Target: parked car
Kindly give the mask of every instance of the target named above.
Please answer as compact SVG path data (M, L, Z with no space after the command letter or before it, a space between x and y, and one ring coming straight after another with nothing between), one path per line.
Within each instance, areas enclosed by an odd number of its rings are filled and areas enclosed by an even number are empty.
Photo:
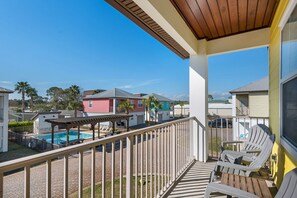
M226 128L228 125L228 128L232 128L232 122L231 118L230 120L228 120L224 118L217 118L217 119L209 121L208 124L209 127L216 128Z

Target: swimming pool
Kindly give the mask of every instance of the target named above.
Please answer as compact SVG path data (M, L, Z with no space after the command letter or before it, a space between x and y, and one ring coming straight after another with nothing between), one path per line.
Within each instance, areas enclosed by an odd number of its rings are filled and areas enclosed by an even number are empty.
M54 135L54 144L64 144L66 141L66 131L62 132L55 132ZM45 134L43 135L39 135L34 137L41 140L45 140L49 143L53 142L52 141L52 135L50 134ZM69 141L76 140L78 139L78 132L76 131L69 131ZM91 134L80 132L80 138L82 139L86 139L91 138L94 136Z

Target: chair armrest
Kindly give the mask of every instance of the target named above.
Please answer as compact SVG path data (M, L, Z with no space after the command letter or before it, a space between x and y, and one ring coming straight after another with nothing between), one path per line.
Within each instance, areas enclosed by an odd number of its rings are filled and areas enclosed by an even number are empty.
M259 197L255 195L250 193L233 187L218 183L212 183L214 182L210 183L209 183L206 189L204 197L207 198L211 196L209 195L213 192L218 192L229 195L236 197L245 198L259 198Z
M236 164L234 164L227 162L218 161L217 164L217 166L226 167L239 170L246 171L257 171L262 167L253 167L247 166Z
M244 143L244 141L224 141L220 144L223 146L227 144L235 144Z
M256 149L252 150L245 150L246 153L259 153L263 150L259 149Z
M253 157L255 156L251 153L241 152L228 150L224 150L221 154L221 159L223 162L226 158L226 154L227 156L228 154L233 156L234 158L245 157Z

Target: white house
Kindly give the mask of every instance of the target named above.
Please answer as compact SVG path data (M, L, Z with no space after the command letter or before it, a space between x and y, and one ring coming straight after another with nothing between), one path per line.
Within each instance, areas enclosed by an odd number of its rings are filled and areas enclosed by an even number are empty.
M8 115L9 107L8 109L9 103L9 94L12 93L13 93L13 91L0 87L0 152L7 152L8 150Z
M50 133L52 129L51 126L52 125L44 120L51 119L58 119L59 115L62 112L38 112L40 113L36 113L36 115L31 118L33 121L33 130L35 134L39 134ZM58 131L58 126L55 126L54 131Z
M210 115L227 116L232 116L232 104L225 100L211 100L213 101L208 101L208 112Z

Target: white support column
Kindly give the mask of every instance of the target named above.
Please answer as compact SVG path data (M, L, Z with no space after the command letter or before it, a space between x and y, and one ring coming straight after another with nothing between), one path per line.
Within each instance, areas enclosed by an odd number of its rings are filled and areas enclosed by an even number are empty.
M116 98L114 98L113 101L113 114L116 114Z
M236 115L237 110L236 109L236 94L232 94L232 116L234 117L233 120L233 140L236 140L237 139L238 129L238 123L235 117Z
M198 137L197 134L197 129L193 129L194 134L193 135L193 147L194 151L193 153L196 159L200 161L206 161L208 157L208 137L207 130L208 132L207 126L208 127L207 123L208 105L208 64L206 52L206 41L200 41L199 44L199 54L193 55L190 56L189 86L190 92L190 116L194 116L198 119L200 123L199 122Z
M3 94L4 98L3 111L4 109L3 116L3 147L2 151L5 152L9 151L8 150L8 113L9 109L8 111L9 103L8 105L9 101L9 94L4 94L4 96Z

